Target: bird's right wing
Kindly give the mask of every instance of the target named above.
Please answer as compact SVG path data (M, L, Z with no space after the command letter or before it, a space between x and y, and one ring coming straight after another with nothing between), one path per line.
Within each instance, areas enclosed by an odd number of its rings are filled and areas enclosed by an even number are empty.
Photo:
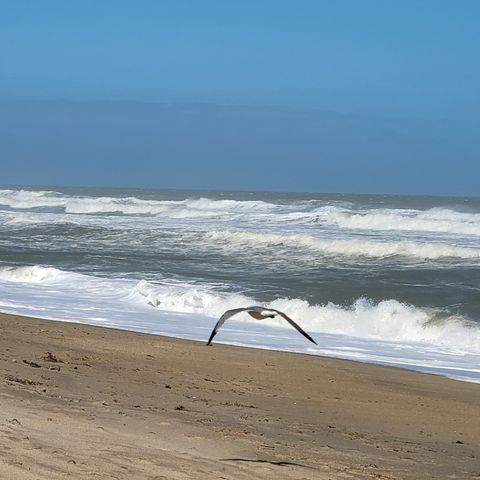
M234 315L243 311L249 310L252 307L244 307L246 308L241 308L233 309L226 311L220 318L216 324L213 330L207 343L207 345L211 345L212 340L226 320Z
M295 322L288 316L284 313L278 310L272 309L272 310L276 312L281 316L301 334L310 341L316 345L317 345L317 342L307 333Z

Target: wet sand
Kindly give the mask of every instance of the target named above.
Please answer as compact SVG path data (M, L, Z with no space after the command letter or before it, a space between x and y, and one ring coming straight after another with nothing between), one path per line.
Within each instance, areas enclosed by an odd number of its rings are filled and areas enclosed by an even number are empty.
M344 479L480 479L480 385L396 369L333 359L218 345L207 347L201 343L101 328L0 314L0 478L29 480L86 479Z

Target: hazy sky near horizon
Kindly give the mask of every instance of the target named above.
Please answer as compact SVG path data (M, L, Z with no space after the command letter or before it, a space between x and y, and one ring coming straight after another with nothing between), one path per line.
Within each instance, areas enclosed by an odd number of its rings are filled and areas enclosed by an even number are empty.
M334 1L252 1L112 0L67 2L59 0L3 0L0 5L0 80L1 164L7 163L1 183L79 183L169 187L260 189L262 183L251 179L257 169L264 174L273 172L265 187L275 189L480 195L472 179L480 175L479 155L480 71L480 2L474 0ZM183 107L166 109L160 105L188 102L204 104L188 115ZM157 176L130 175L128 165L134 161ZM131 135L132 148L122 149L123 135ZM138 101L156 106L153 111L138 109ZM105 102L118 102L120 119ZM82 175L79 164L98 165ZM299 115L305 108L317 113ZM137 123L129 125L127 117L136 118ZM112 178L107 172L117 170Z

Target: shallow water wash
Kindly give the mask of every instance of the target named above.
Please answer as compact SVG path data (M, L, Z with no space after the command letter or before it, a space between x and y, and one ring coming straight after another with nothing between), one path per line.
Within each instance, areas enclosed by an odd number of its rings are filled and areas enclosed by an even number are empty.
M0 190L0 311L127 329L206 341L217 317L227 309L261 303L285 311L318 340L318 349L279 320L257 322L244 315L227 322L218 336L218 342L338 357L404 367L480 383L480 199L231 192L94 189L43 189L6 187Z

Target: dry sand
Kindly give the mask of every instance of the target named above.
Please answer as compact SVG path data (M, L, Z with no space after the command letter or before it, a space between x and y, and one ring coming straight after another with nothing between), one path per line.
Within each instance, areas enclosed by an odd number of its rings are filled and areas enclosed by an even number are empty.
M213 479L447 479L480 479L480 386L402 370L325 358L216 345L207 348L204 343L0 314L0 479Z

